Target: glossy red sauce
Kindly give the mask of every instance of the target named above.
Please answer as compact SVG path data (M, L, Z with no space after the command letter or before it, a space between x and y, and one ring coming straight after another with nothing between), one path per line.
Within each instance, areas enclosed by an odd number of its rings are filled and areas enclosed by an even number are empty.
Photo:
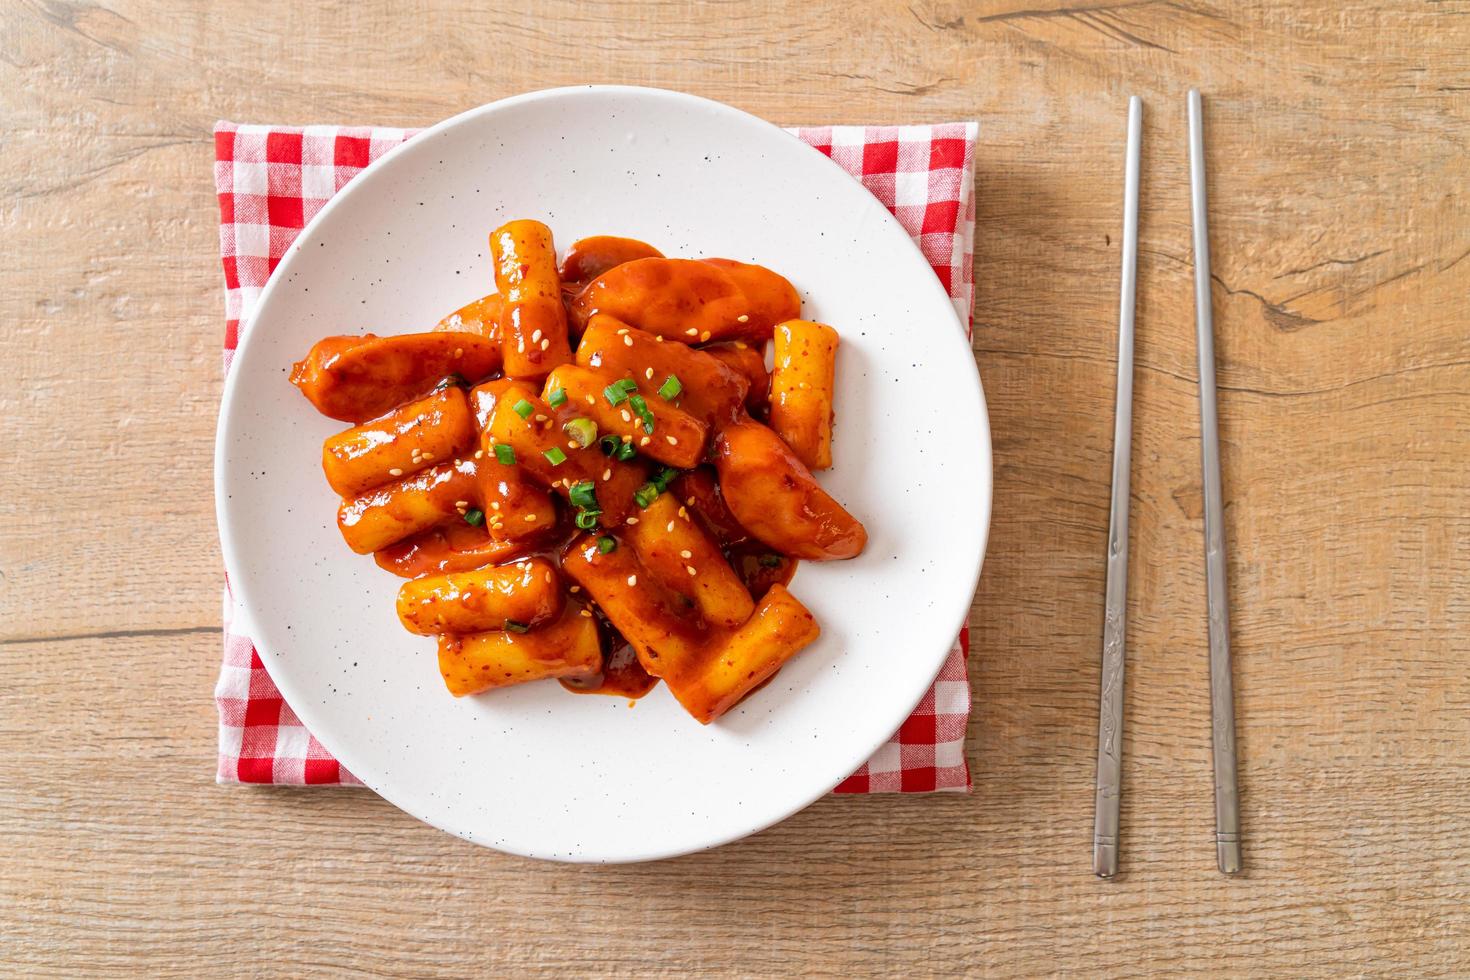
M660 681L645 671L634 650L615 630L607 627L611 632L611 639L607 639L605 633L604 650L612 651L605 654L603 671L588 678L566 678L559 680L562 686L573 693L611 695L635 700L640 699L652 690Z
M402 578L417 578L425 575L470 570L530 555L533 547L519 542L495 541L483 525L473 526L459 520L448 522L411 536L374 553L375 560L380 567Z

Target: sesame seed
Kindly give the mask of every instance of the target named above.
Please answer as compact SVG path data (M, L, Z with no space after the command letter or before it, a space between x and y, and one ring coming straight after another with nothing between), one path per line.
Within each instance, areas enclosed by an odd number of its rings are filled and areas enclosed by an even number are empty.
M666 532L672 532L674 529L674 521L670 520L666 527Z
M645 436L640 439L639 446L646 446L651 442L651 438L649 436Z
M688 559L692 558L691 550L681 550L680 555L683 558Z
M534 523L537 519L536 515L532 513L524 515L525 522L530 523Z
M531 339L533 343L538 342L542 339L542 330L538 328L532 333Z
M580 592L581 588L579 585L574 584L569 587L569 591L574 594Z
M634 344L631 336L624 335L623 339L625 346L631 347L635 345Z
M686 564L685 568L687 572L691 577L696 575L696 569L692 566Z
M625 520L628 525L635 525L639 523L639 519L635 517L630 517Z
M631 587L632 586L636 586L637 580L636 575L630 575L627 579L627 585Z
M430 453L422 453L422 459L427 462L435 459L434 455Z
M658 342L662 343L665 339L662 334L658 334L655 339Z
M629 330L626 328L622 328L615 333L620 336L625 336L629 334Z
M691 336L697 336L698 332L696 328L690 328L686 330L686 335Z
M548 421L548 417L543 414L538 413L534 417L534 421L543 423Z
M404 471L400 468L391 468L388 473L392 476L401 476Z
M462 348L456 348L453 354L454 358L458 358L462 357L463 352Z
M458 500L455 502L455 506L460 508L464 508L468 507L468 502L464 500Z
M551 584L553 580L552 575L549 571L544 574L544 580L547 584Z
M568 448L573 449L577 449L581 448L578 443L574 440L569 440L567 443Z
M691 507L695 505L695 501L692 496L686 499L686 504Z
M500 510L501 504L497 501L491 503L491 508L496 511Z
M484 454L483 450L478 450L474 453L474 457L476 460L483 459Z
M645 371L645 378L648 380L652 380L654 372L652 367L648 367Z
M579 615L588 618L592 618L592 614L589 610L585 609L580 610Z
M525 342L523 337L517 339L517 353L525 353Z
M749 316L744 314L737 317L737 322L741 323L745 323L749 321Z
M712 335L710 331L703 331L699 336L701 341L705 342L709 341Z
M628 410L625 409L620 411L620 416L625 423L631 422L631 416Z
M590 405L595 405L595 397L591 394L586 394L584 397L586 402Z
M688 513L685 507L681 506L678 512L678 516L683 519L687 521L688 519Z
M622 442L626 444L631 442L633 438L629 435L624 435L620 438L622 438Z
M610 479L612 470L610 468L606 468L603 472L602 476L602 480L606 481Z
M669 444L674 446L678 445L678 441L676 437L669 435L671 436L666 436L666 440Z
M742 341L735 341L734 346L738 349L747 349L747 344Z
M549 339L543 339L540 343L540 348L542 351L546 351L549 349L550 343Z

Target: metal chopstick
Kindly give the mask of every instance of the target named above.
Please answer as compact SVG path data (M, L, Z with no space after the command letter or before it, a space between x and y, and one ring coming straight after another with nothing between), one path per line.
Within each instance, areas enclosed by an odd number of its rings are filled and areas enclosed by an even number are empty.
M1139 176L1142 116L1141 100L1134 95L1129 102L1127 141L1114 439L1101 674L1093 858L1094 871L1099 877L1110 878L1117 874L1124 691L1130 485Z
M1201 101L1199 92L1191 89L1187 97L1195 282L1195 292L1201 426L1209 655L1217 864L1223 874L1237 874L1242 868L1238 805L1232 674L1229 639L1223 512L1216 398L1216 386Z

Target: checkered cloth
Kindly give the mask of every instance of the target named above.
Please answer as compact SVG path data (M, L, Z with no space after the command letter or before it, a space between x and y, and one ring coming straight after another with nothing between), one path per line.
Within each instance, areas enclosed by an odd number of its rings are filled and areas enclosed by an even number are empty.
M226 285L225 368L270 276L300 231L329 199L373 161L417 132L403 129L324 126L295 128L220 122L215 127L215 178L221 214L220 245ZM918 126L806 127L790 131L846 169L892 211L918 244L948 292L968 332L973 298L973 155L977 129L975 122ZM220 716L218 782L286 784L360 784L304 727L276 689L249 637L231 627L240 618L226 586L223 665L215 693ZM967 673L968 629L960 633L930 691L893 737L863 766L833 789L838 793L917 792L970 789L963 742L971 705Z

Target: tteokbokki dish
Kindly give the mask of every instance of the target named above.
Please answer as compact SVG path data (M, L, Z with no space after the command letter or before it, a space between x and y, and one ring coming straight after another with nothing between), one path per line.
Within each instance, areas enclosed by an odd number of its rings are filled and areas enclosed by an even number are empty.
M349 548L405 579L396 606L408 632L438 638L438 670L454 696L551 677L570 690L640 698L662 679L693 718L708 724L761 685L821 632L813 616L786 587L798 562L849 559L863 551L867 532L811 475L831 465L836 330L800 318L800 299L789 281L765 267L728 260L667 258L647 243L604 235L576 241L558 265L549 227L517 219L490 234L496 291L446 317L427 333L325 337L296 365L291 379L321 413L353 426L325 441L322 459L327 482L342 498L337 521ZM774 345L774 369L767 370L766 345Z

